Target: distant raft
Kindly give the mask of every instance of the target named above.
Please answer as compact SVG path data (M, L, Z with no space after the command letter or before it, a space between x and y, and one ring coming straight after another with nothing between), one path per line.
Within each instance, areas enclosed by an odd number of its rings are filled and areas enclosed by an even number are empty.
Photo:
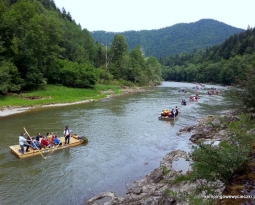
M10 149L13 154L19 158L26 158L35 156L51 152L54 150L59 150L72 147L79 145L83 143L88 143L88 141L86 137L79 138L77 135L72 135L70 138L70 142L69 146L65 145L64 146L65 138L63 137L59 137L59 139L62 143L62 145L53 145L53 147L51 148L43 148L40 150L36 149L32 149L30 146L29 152L25 152L23 155L19 150L21 149L20 146L21 145L16 145L10 146Z
M180 113L179 111L178 115L174 116L176 117L166 116L159 116L158 118L159 120L168 121L173 121L177 119L179 117Z

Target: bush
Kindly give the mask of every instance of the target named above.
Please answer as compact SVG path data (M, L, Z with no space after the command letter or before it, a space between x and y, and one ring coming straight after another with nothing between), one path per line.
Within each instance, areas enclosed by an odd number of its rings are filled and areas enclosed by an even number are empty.
M230 146L221 146L217 147L201 143L196 147L195 147L193 153L192 151L191 157L193 161L191 164L193 171L194 180L201 179L205 179L208 181L215 181L219 180L226 184L228 183L231 177L235 170L243 164L243 163L248 161L249 159L248 157L249 149L243 150L239 146L235 145Z
M134 85L135 84L130 81L128 81L121 79L119 81L122 86L133 87Z
M97 79L97 76L94 69L92 65L88 64L80 64L68 61L62 61L61 64L62 65L61 72L61 83L66 86L74 87L79 88L89 88L93 87L96 83Z

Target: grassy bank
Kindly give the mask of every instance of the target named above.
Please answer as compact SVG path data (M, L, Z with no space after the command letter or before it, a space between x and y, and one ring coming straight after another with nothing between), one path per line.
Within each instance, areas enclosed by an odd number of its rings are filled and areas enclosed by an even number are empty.
M44 105L62 103L68 103L93 99L94 100L98 99L103 98L110 94L119 94L122 92L121 87L112 85L96 85L94 89L88 89L70 88L59 85L58 86L54 85L46 85L43 89L31 92L23 93L19 94L15 94L4 96L0 96L0 108L11 107L27 107Z

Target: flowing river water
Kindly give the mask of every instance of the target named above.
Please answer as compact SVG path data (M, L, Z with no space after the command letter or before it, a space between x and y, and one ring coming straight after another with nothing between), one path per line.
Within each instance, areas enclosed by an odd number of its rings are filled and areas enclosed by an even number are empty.
M0 158L0 205L28 204L42 204L64 204L84 204L88 198L105 191L113 191L119 196L123 196L132 182L141 179L158 167L163 157L168 153L175 150L191 151L191 144L189 140L190 134L178 136L175 134L183 127L196 124L197 120L203 116L223 113L232 108L236 108L239 103L234 103L226 94L225 87L214 85L208 85L203 89L199 90L200 99L196 102L189 101L189 96L195 93L194 84L186 83L164 82L161 86L150 88L145 92L134 93L82 104L57 107L39 108L23 113L16 114L0 118L1 129ZM49 131L59 136L63 136L63 129L67 124L74 133L88 137L89 144L56 151L45 155L47 159L43 159L41 155L24 159L19 159L10 152L9 146L18 144L18 137L25 127L30 135L34 137L38 131L44 135ZM173 122L159 121L158 117L163 109L170 109L179 107L181 113L178 119ZM207 92L212 87L216 87L219 91L219 95L208 96ZM181 99L186 99L187 106L180 105ZM189 89L189 93L177 92L181 89Z

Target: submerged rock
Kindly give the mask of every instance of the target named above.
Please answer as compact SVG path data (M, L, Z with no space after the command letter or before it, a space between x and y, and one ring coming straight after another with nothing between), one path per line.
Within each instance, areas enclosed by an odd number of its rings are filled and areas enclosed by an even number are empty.
M88 200L87 199L87 204L90 205L98 205L103 204L107 205L108 204L110 205L112 201L116 198L116 195L112 192L103 192L105 193L101 193L93 197Z

